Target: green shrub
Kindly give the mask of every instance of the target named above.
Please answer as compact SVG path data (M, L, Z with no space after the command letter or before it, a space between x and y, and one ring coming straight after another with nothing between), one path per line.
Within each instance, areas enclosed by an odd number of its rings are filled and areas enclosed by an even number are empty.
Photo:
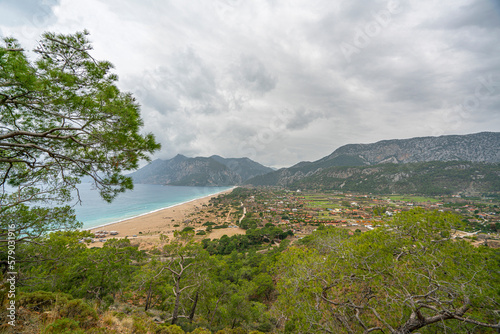
M292 333L296 328L295 323L292 319L292 321L287 321L285 325L284 332L285 333Z
M71 319L65 318L57 319L57 320L45 327L43 334L85 334L85 333L79 326L78 322Z
M96 327L85 330L85 333L88 334L118 334L120 333L115 330L104 328L94 328Z
M273 326L269 320L265 321L264 321L258 324L258 326L255 326L255 330L249 333L250 334L257 334L261 333L270 332L273 330Z
M231 334L247 334L247 331L242 328L238 327L236 328L235 328L231 330Z
M138 317L133 317L133 326L132 324L133 333L141 333L145 334L148 333L148 327L145 323L144 320Z
M110 306L114 304L114 298L110 295L106 295L102 300L102 304L104 309L107 310Z
M120 321L124 319L126 316L126 314L122 312L119 312L114 315L120 320Z
M228 225L226 224L222 224L224 225L218 225L213 227L213 229L221 229L228 228Z
M210 333L212 332L207 329L200 327L190 332L190 334L212 334Z
M37 291L35 292L27 293L21 292L19 295L19 306L23 306L23 307L32 311L38 312L42 312L47 310L54 306L56 303L56 300L58 304L62 303L63 304L74 298L71 295L63 293L56 293L44 291Z
M158 329L157 328L156 334L185 334L184 330L182 330L182 328L176 325L171 325L167 326L163 326Z
M71 318L79 322L82 328L87 328L94 327L97 323L98 317L96 312L91 306L86 303L81 299L74 299L60 305L59 314L63 317Z
M243 329L238 327L238 328L231 329L225 328L216 332L216 334L247 334L247 331Z

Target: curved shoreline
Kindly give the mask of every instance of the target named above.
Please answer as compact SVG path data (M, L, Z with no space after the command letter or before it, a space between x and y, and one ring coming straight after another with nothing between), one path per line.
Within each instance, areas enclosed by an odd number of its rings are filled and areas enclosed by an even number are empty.
M158 209L153 210L145 213L111 222L91 227L80 229L83 231L90 231L106 227L109 228L110 225L120 224L128 222L135 219L142 218L156 214L160 212L169 210L202 200L211 198L221 194L233 191L237 187L235 186L231 188L201 197L192 199L184 202L179 203Z

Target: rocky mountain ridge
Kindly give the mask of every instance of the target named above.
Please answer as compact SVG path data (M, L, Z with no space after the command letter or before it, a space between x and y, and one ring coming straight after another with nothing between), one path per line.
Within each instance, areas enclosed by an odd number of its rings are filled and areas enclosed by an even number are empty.
M357 157L366 164L372 165L382 163L404 163L434 161L454 161L489 162L491 163L500 162L500 133L488 132L466 135L451 135L435 137L420 137L398 140L386 140L371 144L351 144L343 146L336 150L330 155L320 160L328 161L343 156Z
M354 167L336 166L321 170L309 176L295 179L288 184L288 188L295 189L331 190L361 192L377 194L406 193L429 195L444 195L459 194L466 195L499 193L500 187L500 163L490 163L455 161L434 161L414 163L400 164L387 163L368 166L358 166Z
M248 180L246 184L272 186L286 186L304 178L310 177L330 167L351 166L369 166L387 163L401 164L436 161L462 161L496 163L500 162L500 133L494 132L484 132L470 135L453 135L434 137L421 137L406 139L385 140L370 144L350 144L342 146L326 157L313 162L301 162L289 168L283 168L277 171Z
M191 186L226 186L237 185L252 177L270 172L273 170L247 158L234 158L226 159L219 156L189 158L180 154L169 160L157 159L140 169L130 175L136 183Z

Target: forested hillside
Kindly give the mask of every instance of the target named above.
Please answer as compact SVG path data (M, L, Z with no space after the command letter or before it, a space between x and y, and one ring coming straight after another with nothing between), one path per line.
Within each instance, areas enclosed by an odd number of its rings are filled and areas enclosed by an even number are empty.
M446 330L455 333L495 333L499 318L495 312L498 301L497 289L500 279L498 272L498 251L487 247L474 247L468 241L451 239L452 232L463 224L458 216L451 213L428 211L418 208L386 219L387 226L362 233L320 225L310 236L293 241L292 234L272 225L248 227L246 235L199 240L190 228L175 234L174 239L162 238L155 248L141 250L129 239L111 239L100 249L77 242L89 232L57 232L18 246L17 255L23 261L18 264L17 325L15 329L3 327L9 333L141 333L253 334L272 333L352 333L367 331L398 333L434 333ZM244 190L217 199L210 206L251 200L255 192ZM3 304L7 298L7 290L3 288L0 298ZM2 320L8 314L1 312Z
M433 195L494 193L500 191L500 164L491 164L451 161L453 162L438 162L395 164L382 164L373 166L357 167L333 167L319 171L310 176L291 181L288 185L291 189L310 189L347 191L386 194L394 193L403 194L412 194Z

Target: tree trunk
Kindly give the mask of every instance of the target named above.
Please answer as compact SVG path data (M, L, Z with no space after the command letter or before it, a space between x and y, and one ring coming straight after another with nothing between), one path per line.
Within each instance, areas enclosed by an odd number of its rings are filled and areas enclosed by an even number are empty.
M151 301L152 289L152 283L150 282L149 288L146 299L145 306L145 311L147 311L149 307Z
M178 313L180 302L180 292L179 283L180 279L178 278L175 283L175 294L176 298L173 312L171 324L176 324L178 317Z
M216 305L213 312L210 322L210 326L212 326L212 323L214 319L215 315L219 305L219 303L222 298L226 293L224 292L218 299L216 303Z
M429 324L433 323L423 317L421 313L417 310L418 311L413 311L408 320L401 326L395 330L394 334L408 334ZM441 317L442 319L439 320L444 320L447 318Z
M450 319L454 319L452 314L440 314L433 316L427 318L422 315L419 310L415 310L417 311L413 311L409 319L401 326L395 330L393 334L408 334L413 332L421 328L429 325L434 323ZM464 306L454 313L457 315L463 315L467 311L468 307L468 299Z
M192 323L195 313L195 312L197 305L199 293L197 290L193 303L189 317L190 324L191 323Z

